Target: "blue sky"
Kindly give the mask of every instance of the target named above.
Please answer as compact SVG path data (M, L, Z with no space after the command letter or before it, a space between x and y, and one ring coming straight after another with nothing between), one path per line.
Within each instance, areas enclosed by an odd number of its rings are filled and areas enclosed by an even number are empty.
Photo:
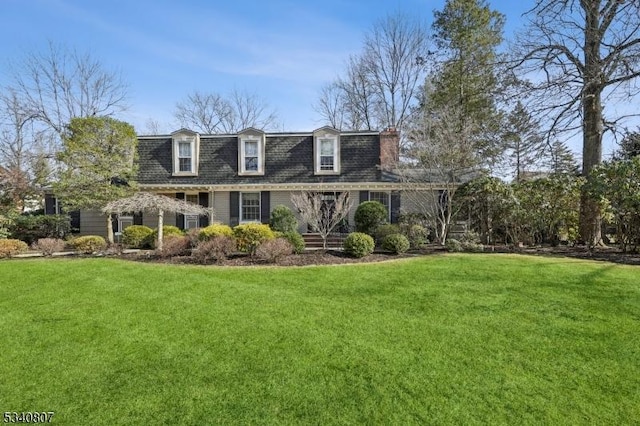
M4 19L0 31L0 84L5 78L7 61L21 57L23 51L47 50L48 40L67 45L100 60L105 68L120 71L130 87L129 109L121 118L133 124L140 133L144 133L147 119L160 121L162 131L176 130L172 114L175 104L194 91L227 93L235 88L259 95L275 109L282 123L282 131L307 131L321 126L318 115L312 108L321 87L341 72L349 55L360 52L362 38L377 20L390 13L402 11L424 20L430 26L434 9L441 10L445 0L263 0L200 1L196 0L169 1L165 0L0 0L0 15ZM507 15L507 33L520 25L520 16L533 1L491 1L491 7Z

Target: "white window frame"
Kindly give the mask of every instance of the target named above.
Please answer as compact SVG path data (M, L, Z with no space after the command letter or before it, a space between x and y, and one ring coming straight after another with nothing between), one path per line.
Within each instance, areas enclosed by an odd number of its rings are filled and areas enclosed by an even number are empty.
M239 215L240 223L261 223L261 192L241 192L239 195ZM243 214L244 200L244 196L249 194L253 195L257 195L257 199L258 203L257 208L258 214L256 219L246 219ZM255 206L250 206L253 207Z
M173 138L173 176L197 176L198 172L198 139L197 135L192 136L178 135ZM185 157L180 157L180 145L186 143L190 144L190 171L180 171L180 158L187 158Z
M184 230L190 229L199 228L199 215L188 214L184 216ZM185 194L185 201L196 204L198 204L198 194ZM192 198L195 197L195 201L194 198ZM193 224L193 226L190 225Z
M125 228L125 224L126 222L127 226L132 226L134 223L134 219L132 215L128 215L126 214L124 215L118 215L118 232L121 233Z
M387 205L386 203L387 211L387 215L388 213L387 219L390 223L391 219L391 193L388 191L369 191L368 197L369 201L378 201L382 203L383 205L386 204L382 202L378 199L372 199L372 194L385 194L387 199Z
M340 144L338 135L331 134L327 134L319 135L314 138L314 163L315 175L334 175L340 173ZM322 155L321 151L322 143L325 141L330 141L333 145L333 167L330 169L323 169L321 162Z
M265 147L264 138L262 137L251 135L244 136L240 136L239 141L239 175L264 175L264 165ZM257 144L257 170L247 170L246 165L246 145L248 142Z

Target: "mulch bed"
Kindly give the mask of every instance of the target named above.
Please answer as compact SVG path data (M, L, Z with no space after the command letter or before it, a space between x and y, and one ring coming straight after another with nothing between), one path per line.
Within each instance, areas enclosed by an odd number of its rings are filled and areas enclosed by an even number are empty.
M286 256L280 259L275 263L270 263L262 259L252 258L247 255L235 255L221 262L211 263L220 266L265 266L269 265L288 266L331 265L380 262L390 260L446 253L444 248L437 245L429 245L423 249L399 255L383 252L376 252L363 258L358 259L350 257L338 250L316 251L308 251L302 254ZM576 258L600 261L605 261L623 264L640 265L640 253L623 253L616 248L606 247L590 250L586 247L572 247L566 246L550 247L546 246L521 248L515 249L509 246L488 246L483 253L517 253L533 255ZM151 252L140 252L121 255L120 257L131 260L145 262L179 264L195 264L194 259L188 256L181 256L170 258L163 258L155 255Z

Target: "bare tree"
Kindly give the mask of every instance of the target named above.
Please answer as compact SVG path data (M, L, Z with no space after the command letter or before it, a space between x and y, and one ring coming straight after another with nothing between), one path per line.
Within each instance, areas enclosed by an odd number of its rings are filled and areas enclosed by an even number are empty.
M628 103L639 94L640 59L640 2L615 0L537 0L534 6L527 14L531 21L528 31L516 40L517 69L531 78L529 89L535 96L531 111L549 119L548 132L551 138L562 132L582 133L583 145L583 156L582 173L586 176L601 162L604 131L614 131L627 116L619 112L617 116L605 117L604 108L618 100ZM592 246L601 242L600 209L595 201L583 196L581 211L581 237Z
M371 31L365 35L362 53L351 57L346 67L345 75L333 83L342 94L337 98L341 100L345 116L343 123L352 130L367 130L389 126L401 129L415 102L425 75L429 53L427 32L422 24L406 15L397 13L375 23ZM319 112L326 121L331 122L334 118L330 114L338 108L320 108ZM321 92L320 97L327 93Z
M293 193L291 196L291 201L304 221L306 221L313 231L318 233L323 241L323 248L327 250L327 238L343 219L347 217L353 205L348 192L343 192L336 195L332 200L327 200L325 194L321 192L316 192L304 191L299 193Z
M459 186L476 174L481 163L473 142L473 137L477 132L473 121L460 119L461 110L456 106L444 107L437 111L418 110L410 119L408 137L410 142L405 161L398 165L397 172L407 188L405 195L411 203L430 219L434 226L438 242L445 244L452 220L456 213L454 199Z
M318 101L314 105L314 109L319 113L326 124L336 129L340 130L348 127L346 124L346 108L343 96L343 90L339 83L335 81L324 86L320 89Z
M119 74L105 70L100 62L94 59L88 54L83 54L76 51L50 42L48 51L42 53L36 52L27 53L23 60L12 66L12 82L10 86L15 92L25 110L32 118L60 136L73 117L111 116L126 109L127 87Z
M196 91L188 95L185 101L177 103L174 115L181 125L193 130L208 134L235 133L247 127L254 127L260 129L268 129L277 126L277 116L275 111L269 109L267 103L258 96L245 91L233 90L227 98L217 93L205 93Z

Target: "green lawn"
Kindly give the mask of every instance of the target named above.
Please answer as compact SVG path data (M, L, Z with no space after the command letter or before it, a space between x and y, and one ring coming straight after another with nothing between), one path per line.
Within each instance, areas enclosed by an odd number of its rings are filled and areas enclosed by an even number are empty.
M445 255L377 264L295 268L227 268L144 264L108 259L13 260L0 262L0 414L5 411L55 411L54 424L210 424L214 423L345 424L638 424L640 420L640 268L575 260L503 255Z

